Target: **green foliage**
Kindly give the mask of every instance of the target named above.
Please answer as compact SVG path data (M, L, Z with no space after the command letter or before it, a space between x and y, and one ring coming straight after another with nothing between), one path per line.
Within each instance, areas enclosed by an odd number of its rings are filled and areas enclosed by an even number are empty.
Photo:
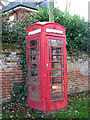
M38 7L38 15L34 12L29 13L26 15L25 16L25 11L26 10L22 11L23 15L20 19L19 17L17 22L15 21L9 22L9 14L3 14L2 17L2 39L3 45L7 43L9 43L11 46L12 44L14 45L13 48L17 48L22 50L22 57L20 59L21 68L24 70L25 76L25 83L21 83L21 85L23 88L23 89L17 85L19 84L15 82L13 88L13 89L15 96L11 96L17 101L18 99L21 103L23 96L26 100L26 95L27 95L26 91L26 87L27 81L26 83L27 78L27 74L26 55L26 49L25 44L26 32L25 30L32 24L37 22L48 21L49 19L49 11L47 7L41 8ZM54 11L54 16L55 22L62 25L66 28L67 46L68 50L77 49L87 51L87 35L88 31L87 24L82 17L80 20L80 17L76 15L72 16L67 12L62 13L59 9L55 8ZM1 47L4 48L6 47Z
M38 16L37 13L34 17L34 19L35 19L40 22L47 21L49 21L49 9L45 6L44 8L40 8L38 5Z
M66 12L63 13L61 12L57 9L55 9L55 22L60 24L64 26L66 29L66 33L67 47L69 50L72 49L77 49L87 51L87 42L88 38L87 37L88 31L88 27L87 27L88 25L84 20L82 17L80 20L80 16L76 15L72 16L68 14L70 13ZM58 17L59 15L59 19Z
M55 8L54 11L54 21L59 24L60 24L66 28L66 32L67 48L69 50L75 49L87 51L88 37L87 38L88 32L88 23L86 22L85 21L82 17L81 19L80 16L76 15L72 16L67 12L65 11L64 13L59 10L60 9ZM39 14L38 12L38 17L37 15L33 17L36 19L38 20L36 21L48 21L49 19L49 11L47 7L43 8L38 8Z
M27 104L27 99L28 87L28 83L26 82L18 82L20 83L14 82L12 90L13 90L13 93L11 93L11 101L17 103L18 103L18 102L23 104Z

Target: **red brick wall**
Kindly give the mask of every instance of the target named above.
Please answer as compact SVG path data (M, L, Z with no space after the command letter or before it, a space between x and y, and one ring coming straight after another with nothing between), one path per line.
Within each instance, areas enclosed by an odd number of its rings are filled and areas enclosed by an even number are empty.
M0 87L0 94L2 91L2 100L5 101L9 99L10 97L10 92L12 89L12 88L14 81L19 82L19 81L23 81L24 79L24 74L22 69L21 71L21 67L19 63L19 59L21 56L20 50L7 50L2 52L4 53L1 56L0 54L0 59L2 56L2 63L1 62L1 58L0 60L0 64L2 64L2 66L0 69L0 85L2 85L2 90ZM80 92L84 90L88 90L88 55L85 53L75 52L74 51L72 55L70 54L67 55L67 73L68 89L68 93ZM2 80L1 78L2 75Z
M17 82L25 80L24 79L24 74L22 69L21 71L21 67L19 63L19 59L21 55L20 51L16 50L15 51L11 50L6 50L2 55L2 67L0 71L2 72L2 100L6 100L10 98L10 92L12 89L12 88L14 81Z
M67 75L68 89L68 93L72 93L79 92L83 91L88 90L88 54L84 52L76 51L75 53L75 50L72 54L68 53L70 54L67 54Z

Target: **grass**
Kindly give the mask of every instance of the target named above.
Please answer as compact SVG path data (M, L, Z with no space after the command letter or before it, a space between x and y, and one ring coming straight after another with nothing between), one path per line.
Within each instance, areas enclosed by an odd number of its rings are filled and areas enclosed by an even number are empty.
M46 115L39 111L35 112L31 113L33 114L30 113L31 109L30 107L26 106L22 105L24 104L18 103L16 104L12 102L8 103L4 103L2 106L2 118L5 119L12 118L12 120L14 119L15 120L15 119L19 120L21 117L21 119L23 118L27 118L32 119L30 118L35 118L39 119L39 120L43 118L43 119L47 118L45 119L53 119L51 120L58 118L63 118L61 119L67 118L71 119L75 118L82 119L88 119L88 109L89 111L88 104L88 97L89 93L87 92L83 92L85 93L81 93L70 96L68 96L68 108L66 109L58 110L57 112L53 112L53 114L50 114Z

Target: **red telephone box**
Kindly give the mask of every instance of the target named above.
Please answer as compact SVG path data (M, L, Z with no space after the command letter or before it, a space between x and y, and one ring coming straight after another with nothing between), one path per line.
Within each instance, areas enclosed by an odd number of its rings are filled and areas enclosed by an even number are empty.
M26 58L28 59L27 66L28 70L27 68L28 77L27 80L29 84L29 90L27 100L28 98L28 105L32 108L40 110L46 113L50 111L55 110L62 108L67 107L67 71L66 52L66 41L65 28L62 26L56 23L44 22L39 22L41 23L36 23L28 27L26 31L27 31L26 44Z

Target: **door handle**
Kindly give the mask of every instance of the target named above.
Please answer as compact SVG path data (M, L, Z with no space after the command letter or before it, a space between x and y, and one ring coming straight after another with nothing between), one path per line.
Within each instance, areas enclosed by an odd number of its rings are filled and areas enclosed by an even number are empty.
M48 67L48 63L46 66Z

